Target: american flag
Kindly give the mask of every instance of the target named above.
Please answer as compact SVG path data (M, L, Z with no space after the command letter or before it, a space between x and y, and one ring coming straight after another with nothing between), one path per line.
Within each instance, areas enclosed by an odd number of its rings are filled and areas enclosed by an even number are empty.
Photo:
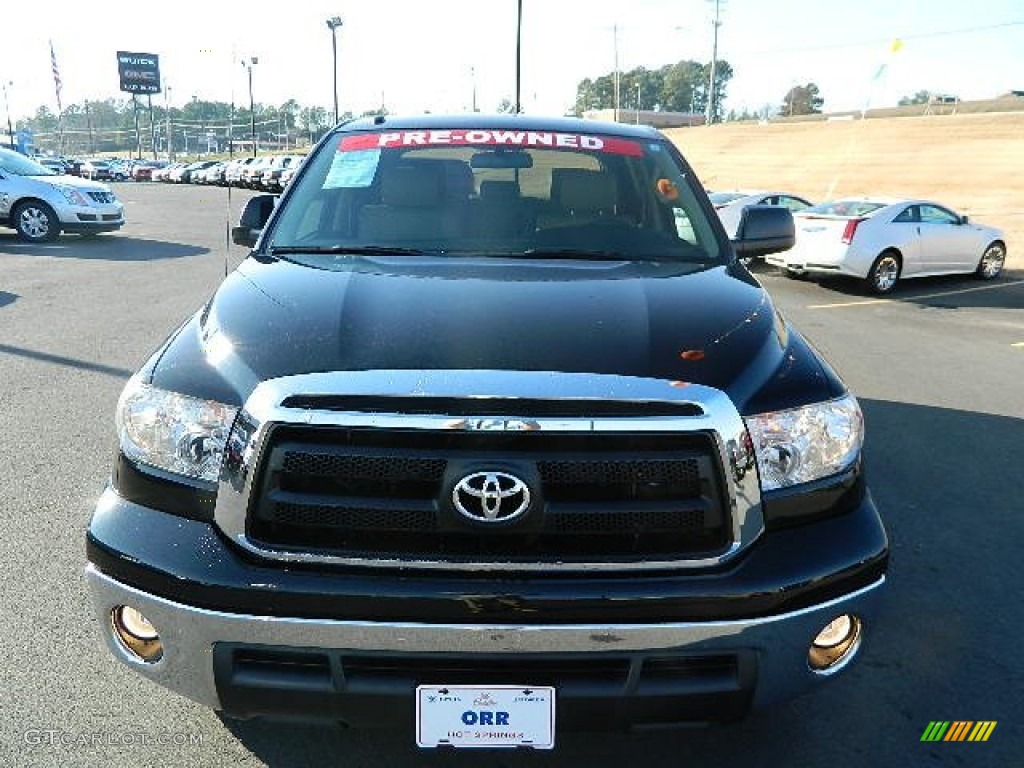
M61 95L62 85L58 66L53 44L51 39L50 43L51 61L51 67L54 80L57 103L58 109L58 113L62 113Z

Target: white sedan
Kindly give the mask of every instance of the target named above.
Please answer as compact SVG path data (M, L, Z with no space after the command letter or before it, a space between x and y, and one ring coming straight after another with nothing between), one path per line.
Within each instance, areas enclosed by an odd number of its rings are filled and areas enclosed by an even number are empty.
M755 205L775 205L784 207L795 213L813 205L810 201L792 194L784 192L765 190L739 190L710 192L709 197L730 238L735 238L736 233L743 210L748 206Z
M791 250L765 258L791 276L843 275L863 279L875 294L890 294L900 279L971 272L983 279L993 279L1001 273L1006 257L1005 238L1000 230L972 222L946 207L928 200L866 197L823 203L794 214L796 242Z

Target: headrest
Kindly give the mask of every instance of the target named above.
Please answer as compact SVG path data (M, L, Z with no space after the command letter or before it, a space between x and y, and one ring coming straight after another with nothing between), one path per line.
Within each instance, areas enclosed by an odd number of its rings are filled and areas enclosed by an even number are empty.
M443 177L443 168L432 164L418 163L392 167L383 174L381 184L381 201L384 205L403 207L426 207L437 206L442 203Z
M483 180L480 184L480 198L489 201L516 201L520 196L520 191L518 185L515 181L505 180Z
M474 178L472 169L467 162L455 159L447 159L438 162L443 163L445 180L446 198L453 200L466 200L474 191Z
M611 175L597 171L578 169L554 169L552 173L552 185L551 194L553 201L565 209L577 212L586 211L612 211L617 203L615 179Z

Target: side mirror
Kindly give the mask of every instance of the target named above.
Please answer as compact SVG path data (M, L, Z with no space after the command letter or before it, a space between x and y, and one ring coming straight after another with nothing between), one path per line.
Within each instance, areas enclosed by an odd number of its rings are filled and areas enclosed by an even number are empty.
M960 218L959 222L961 225L965 225L969 223L969 219L968 215L962 215Z
M791 249L795 243L795 225L791 211L781 206L756 205L743 208L733 245L738 258L754 258Z
M231 231L232 241L236 244L250 247L254 247L276 204L277 195L258 195L248 201L241 215L238 226L233 227Z

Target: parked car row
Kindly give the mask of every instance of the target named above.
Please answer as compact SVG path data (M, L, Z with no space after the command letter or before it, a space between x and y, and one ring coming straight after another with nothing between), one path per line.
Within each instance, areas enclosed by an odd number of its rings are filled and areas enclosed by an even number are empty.
M732 192L712 192L708 195L730 237L736 238L744 209L751 205L782 205L793 212L796 240L793 249L768 256L764 260L791 277L847 276L863 280L871 292L880 295L890 294L901 279L952 274L975 274L978 278L988 280L998 277L1004 268L1007 250L1004 234L998 229L973 222L968 217L934 201L899 197L865 196L829 201L816 205L801 197L786 192L745 190Z
M83 176L82 169L84 162L83 160L76 158L61 156L44 156L41 155L30 158L37 163L60 175Z
M160 181L170 183L185 183L241 186L252 189L275 192L283 190L305 155L280 154L266 156L238 158L230 161L202 160L188 163L159 160L112 158L93 158L84 160L66 157L35 157L35 161L59 175L73 175L97 181Z
M286 154L239 158L229 161L206 160L189 164L177 163L152 171L151 180L169 183L186 183L244 187L252 189L274 192L283 190L305 156Z
M83 159L65 156L39 156L31 158L36 162L60 175L78 176L98 181L146 180L153 169L168 165L165 161L117 158L95 158Z

